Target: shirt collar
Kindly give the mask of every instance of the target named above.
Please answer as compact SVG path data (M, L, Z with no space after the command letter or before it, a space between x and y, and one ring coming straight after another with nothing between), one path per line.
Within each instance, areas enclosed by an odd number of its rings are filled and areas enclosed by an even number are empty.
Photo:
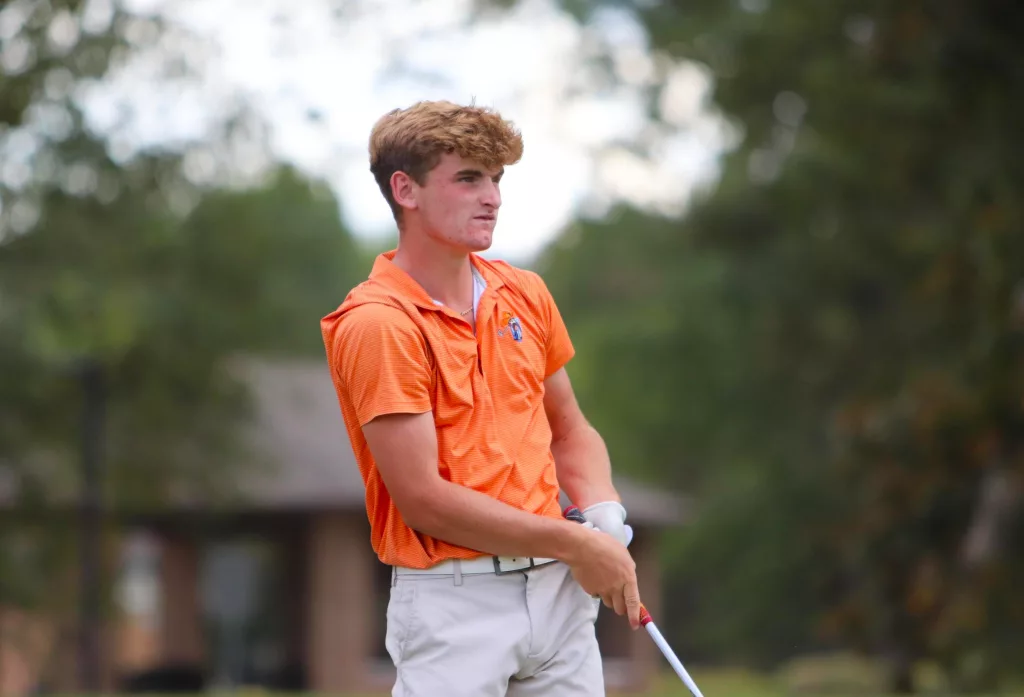
M421 308L438 310L439 307L417 281L392 261L398 249L394 249L378 254L375 260L369 278L385 286ZM486 261L475 254L470 254L470 258L474 268L485 281L487 290L492 290L504 285L501 277L494 273Z

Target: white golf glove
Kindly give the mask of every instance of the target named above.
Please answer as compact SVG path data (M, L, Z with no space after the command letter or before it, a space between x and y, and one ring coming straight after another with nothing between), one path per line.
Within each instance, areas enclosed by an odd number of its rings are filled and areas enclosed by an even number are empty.
M632 528L625 523L627 513L625 509L620 503L613 501L608 501L591 505L581 512L585 519L597 529L611 535L627 548L632 540L633 534Z

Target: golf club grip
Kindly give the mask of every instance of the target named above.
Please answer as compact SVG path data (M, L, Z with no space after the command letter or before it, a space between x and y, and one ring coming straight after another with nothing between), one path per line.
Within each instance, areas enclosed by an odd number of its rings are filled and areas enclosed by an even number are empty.
M586 519L575 505L569 505L563 512L564 517L568 520L583 524L587 523Z
M653 621L653 619L646 608L643 604L641 604L640 611L640 626L647 627L645 626Z
M576 505L570 505L564 509L563 516L568 520L583 524L587 523L586 519ZM651 617L645 606L641 604L640 613L640 625L645 626L652 621Z

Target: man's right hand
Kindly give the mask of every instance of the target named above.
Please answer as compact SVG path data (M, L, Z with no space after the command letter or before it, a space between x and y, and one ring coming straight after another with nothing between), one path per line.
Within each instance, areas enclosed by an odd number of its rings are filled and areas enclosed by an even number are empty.
M634 630L639 627L641 605L636 574L636 565L626 547L613 537L588 528L580 527L580 542L571 558L566 560L575 579L588 594L600 598L604 604L620 615L627 615Z

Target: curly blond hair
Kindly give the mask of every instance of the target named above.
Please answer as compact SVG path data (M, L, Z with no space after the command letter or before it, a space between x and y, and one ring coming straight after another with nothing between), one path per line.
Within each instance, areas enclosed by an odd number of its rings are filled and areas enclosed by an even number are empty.
M369 141L370 169L396 220L400 222L401 209L393 199L390 180L395 171L403 171L419 184L424 185L426 174L435 167L443 154L452 153L479 162L483 167L493 168L514 164L522 158L523 146L521 134L513 125L494 110L473 105L465 106L446 101L421 101L405 109L395 109L382 116L373 127Z

